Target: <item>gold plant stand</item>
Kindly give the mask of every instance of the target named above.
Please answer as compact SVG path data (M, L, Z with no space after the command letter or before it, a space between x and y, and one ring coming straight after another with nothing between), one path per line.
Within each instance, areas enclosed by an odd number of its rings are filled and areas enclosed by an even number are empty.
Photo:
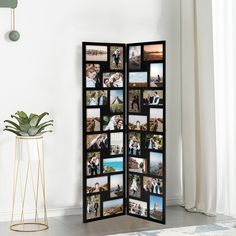
M21 232L34 232L46 230L49 228L48 224L46 203L45 190L44 158L43 147L43 136L27 137L17 136L15 143L15 156L14 171L13 192L12 213L10 229L14 231ZM29 213L34 215L34 219L30 221L26 220L26 211L27 203L31 204L30 209L34 211Z

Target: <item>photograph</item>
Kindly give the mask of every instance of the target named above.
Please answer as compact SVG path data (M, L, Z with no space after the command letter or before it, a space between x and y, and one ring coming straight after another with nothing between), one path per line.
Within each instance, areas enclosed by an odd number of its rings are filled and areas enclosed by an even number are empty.
M147 72L129 72L129 87L147 87Z
M89 91L86 91L86 105L89 106L102 106L107 105L107 91L103 90L93 90Z
M163 63L153 63L151 64L150 65L150 87L163 87Z
M144 139L145 145L145 149L154 150L163 150L163 135L151 134L146 134Z
M163 44L155 44L151 45L144 45L144 52L143 59L144 61L148 61L163 60Z
M115 158L104 158L103 161L103 173L110 173L123 171L123 157L117 157Z
M96 195L87 196L86 198L87 202L86 200L87 211L86 218L88 220L98 218L101 216L101 209L100 194L94 194Z
M141 179L139 175L131 174L129 172L129 196L132 197L140 198L141 196Z
M102 177L88 178L87 181L86 192L89 193L96 193L101 192L108 191L108 177L106 176Z
M137 200L133 199L129 199L129 213L136 215L143 216L143 217L147 217L147 202Z
M127 108L129 108L129 112L137 113L141 111L141 91L139 90L128 90L129 95L128 96L129 107Z
M123 136L124 136L123 132L118 132L120 133L111 133L110 136L110 155L118 155L123 154L123 147L124 149L123 144Z
M128 124L128 129L131 130L146 131L147 129L147 116L139 115L129 115Z
M123 107L124 103L123 98L123 90L111 90L110 93L110 111L113 113L119 113L123 112Z
M86 64L86 88L100 88L102 84L102 80L100 70L100 64Z
M98 108L89 108L91 109L87 109L86 126L86 130L87 132L91 132L100 131L101 120L100 119L100 109Z
M129 46L129 70L137 70L141 69L141 46Z
M155 132L163 132L163 121L164 123L163 116L163 109L161 108L150 108L150 118L149 123L150 131Z
M143 190L146 192L154 194L163 194L163 181L162 179L150 177L144 176L143 179Z
M101 133L103 134L97 134L87 135L87 150L104 150L108 149L108 138L106 133Z
M111 46L110 49L110 69L113 70L123 70L124 56L123 47L117 46Z
M128 154L131 155L140 155L141 153L141 134L139 133L133 132L129 132L128 135L128 143L129 141L128 146L129 144L128 149Z
M149 173L152 175L154 175L158 177L163 177L163 154L161 153L154 152L150 152L150 162Z
M131 157L129 157L128 164L130 173L131 172L133 172L145 174L147 173L147 160L143 158Z
M143 105L148 106L153 106L157 105L159 106L163 106L163 90L144 90L143 92L143 96L142 101Z
M153 219L161 221L163 218L163 197L155 196L154 195L150 195L150 217Z
M112 130L110 131L117 130L123 130L124 123L123 119L123 115L115 115L113 116L103 116L103 131L107 131Z
M93 45L86 45L86 61L107 61L108 57L107 56L107 46Z
M124 87L123 86L123 74L119 72L114 72L116 73L106 72L108 73L103 73L103 87L108 88Z
M88 152L87 155L87 176L92 176L100 174L100 152Z
M110 178L110 197L113 198L118 197L122 197L124 195L123 180L123 174L120 174L116 175L111 175Z
M118 214L122 214L123 212L124 206L124 202L123 198L119 199L118 199L106 201L103 202L103 216L110 216Z

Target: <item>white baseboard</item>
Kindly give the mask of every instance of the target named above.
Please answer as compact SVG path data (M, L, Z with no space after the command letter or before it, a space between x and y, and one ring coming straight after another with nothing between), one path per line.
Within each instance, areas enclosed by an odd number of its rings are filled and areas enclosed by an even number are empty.
M71 207L57 208L47 209L48 218L49 217L55 217L73 215L81 215L82 213L82 208L79 206L74 206L76 207ZM171 206L178 205L182 204L182 196L178 195L168 195L166 199L166 202L167 206ZM0 212L0 222L10 221L11 219L11 211L8 211L4 212ZM34 212L32 211L27 211L29 212L25 212L25 219L30 219L34 218ZM15 215L15 218L19 218L19 215ZM39 212L39 215L42 215L42 212Z

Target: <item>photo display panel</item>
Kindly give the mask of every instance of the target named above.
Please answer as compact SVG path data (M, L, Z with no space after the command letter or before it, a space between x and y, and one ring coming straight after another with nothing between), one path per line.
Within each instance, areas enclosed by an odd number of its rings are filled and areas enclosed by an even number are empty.
M125 113L126 109L125 100L126 96L124 88L126 83L125 72L125 58L126 52L124 44L92 43L84 42L83 45L83 221L86 222L107 218L125 214L125 192L126 194L125 175L126 168L125 161Z
M127 44L127 135L127 196L127 211L129 215L135 216L161 223L165 223L166 188L165 169L166 163L165 156L165 124L166 120L165 113L165 41L158 42Z

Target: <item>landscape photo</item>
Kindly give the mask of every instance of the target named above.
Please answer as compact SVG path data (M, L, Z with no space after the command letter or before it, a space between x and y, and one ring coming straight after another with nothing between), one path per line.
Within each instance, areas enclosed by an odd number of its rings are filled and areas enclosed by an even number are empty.
M141 111L141 91L139 90L135 90L131 89L133 90L128 90L128 106L129 112L137 113Z
M144 52L143 59L144 61L148 61L163 60L163 44L155 44L151 45L144 45Z
M129 115L128 126L129 130L146 131L147 129L147 116L139 115Z
M115 115L111 116L103 116L103 130L106 131L112 130L110 131L119 130L123 130L124 125L123 116L124 115Z
M163 132L163 122L164 124L163 115L163 109L161 108L150 108L150 118L149 123L150 131L155 132Z
M140 198L141 196L141 179L139 175L129 173L129 196L132 197Z
M129 70L137 70L141 69L141 46L129 46Z
M124 78L122 73L118 72L105 72L107 73L103 73L103 87L108 88L124 87L123 86L123 82Z
M124 58L124 56L123 47L117 46L111 46L110 49L110 69L113 70L123 70Z
M89 109L91 108L87 109L86 126L87 133L88 132L100 131L101 120L100 119L100 110L99 108Z
M151 63L150 66L150 87L163 87L163 63Z
M124 194L123 178L123 174L120 174L116 175L111 175L110 178L110 197L113 198L118 197L122 197Z
M129 72L129 87L138 87L136 88L143 87L147 87L147 72Z
M147 217L147 202L137 200L133 199L130 198L129 201L129 213L140 216L145 217Z
M143 93L143 97L142 99L143 105L148 106L163 106L164 101L163 100L163 90L144 90Z
M123 90L111 90L110 93L110 111L113 113L122 113L124 108L123 109L124 101L123 94Z
M124 150L122 149L124 149L123 144L123 132L119 132L117 133L111 133L110 136L110 155L118 155L123 154Z
M110 216L123 213L124 205L123 197L122 199L118 199L106 201L103 202L103 216Z
M86 61L107 61L107 46L93 45L86 45Z
M129 132L128 135L128 154L131 155L140 155L141 153L141 134L136 132Z
M87 210L86 219L88 220L98 218L101 216L101 207L100 194L94 194L96 195L87 196L86 198Z
M92 176L100 174L100 152L87 152L87 176Z
M108 177L106 176L102 176L104 177L97 177L91 178L87 178L87 188L86 186L87 191L85 192L90 193L96 193L101 192L108 191Z
M159 178L150 177L144 176L143 179L143 190L146 192L154 194L159 194L159 195L163 194L163 180Z
M118 157L114 158L104 158L103 161L103 173L110 173L123 171L123 167L124 165L123 161L123 157Z
M158 177L163 177L163 154L161 153L154 152L150 152L150 160L149 173L152 175L154 175Z
M107 105L107 91L105 90L88 90L90 91L86 91L86 105L89 106L103 106Z
M161 221L163 218L163 197L156 196L152 195L150 195L150 217L153 219Z
M87 150L104 150L108 149L108 138L106 133L101 133L103 134L95 134L87 135L87 141L86 139L87 143Z
M153 150L157 150L162 151L163 149L163 135L153 134L146 134L144 138L145 146L146 149Z
M147 160L143 158L131 157L129 157L128 164L130 173L131 172L133 172L145 174L147 173Z

